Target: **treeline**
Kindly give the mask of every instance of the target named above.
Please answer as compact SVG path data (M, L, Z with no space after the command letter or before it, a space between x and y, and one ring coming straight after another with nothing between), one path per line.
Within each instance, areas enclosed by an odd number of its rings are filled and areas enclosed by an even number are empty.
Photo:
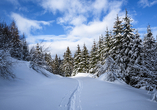
M57 64L55 69L58 70L62 70L59 72L58 73L64 75L62 76L67 76L76 75L76 74L81 72L86 73L92 73L97 75L98 76L106 72L109 73L108 76L108 80L113 81L118 78L119 79L124 81L132 86L139 88L144 86L147 89L151 90L156 87L157 83L157 45L156 41L153 36L150 26L148 24L147 30L147 34L144 35L144 39L142 40L139 35L138 30L133 29L131 24L132 20L128 15L126 10L126 14L124 18L122 19L119 18L118 15L114 23L113 29L112 31L106 30L106 32L105 36L101 35L97 44L94 40L92 48L89 53L85 45L84 43L84 45L82 50L81 50L79 45L78 44L77 49L74 55L74 57L72 57L69 47L67 49L63 57L63 61L58 65L60 63L55 63Z

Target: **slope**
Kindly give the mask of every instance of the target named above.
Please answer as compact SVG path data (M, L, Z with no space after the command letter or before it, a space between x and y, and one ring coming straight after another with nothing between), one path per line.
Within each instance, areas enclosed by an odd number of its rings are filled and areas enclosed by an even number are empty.
M15 80L6 80L0 79L0 110L105 110L103 109L110 110L132 110L136 109L141 110L156 110L157 106L155 102L149 101L150 97L145 90L136 89L124 84L120 83L110 83L102 81L92 78L89 74L85 74L81 73L76 77L69 78L65 78L58 76L52 74L48 72L47 73L49 77L46 77L41 74L37 73L33 70L29 68L29 62L19 62L13 66L13 70L17 77Z

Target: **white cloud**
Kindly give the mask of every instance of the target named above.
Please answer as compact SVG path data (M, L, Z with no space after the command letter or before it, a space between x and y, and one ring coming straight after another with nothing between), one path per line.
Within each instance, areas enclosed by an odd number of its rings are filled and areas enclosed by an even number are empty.
M90 50L93 43L93 39L98 40L100 34L105 34L106 28L107 27L110 29L108 30L112 30L113 24L118 13L120 17L121 16L124 16L125 13L120 11L122 10L119 8L121 7L121 3L120 3L116 5L112 8L106 16L104 16L102 21L98 20L90 21L90 22L86 24L82 23L78 23L79 21L80 20L73 21L77 24L80 24L78 25L74 25L68 33L68 34L60 36L48 35L39 36L33 37L32 38L37 39L35 38L42 39L49 41L44 44L51 47L50 48L52 56L56 56L54 55L57 54L62 57L64 52L66 51L67 46L69 46L73 54L76 50L77 44L79 44L82 49L84 42L89 50ZM30 41L34 41L31 39L30 39ZM50 42L51 41L53 42Z
M31 34L31 32L36 31L34 30L42 29L42 25L50 25L50 23L54 22L52 21L48 21L50 22L45 21L41 21L26 19L28 18L23 17L20 15L16 13L12 13L11 16L15 21L17 26L18 26L19 31L22 33L24 33L28 36L32 35Z
M66 6L65 4L67 3L67 0L41 0L40 3L41 1L41 6L47 10L49 10L53 12L55 14L57 10L61 11L62 12L65 10Z
M149 1L151 0L139 0L138 4L140 4L140 6L144 7L142 8L149 7L150 7L156 4L157 4L157 0Z
M27 38L28 42L29 42L33 45L38 41L42 40L46 40L45 45L46 46L50 46L50 48L52 56L56 56L54 55L57 54L62 57L64 52L66 51L67 46L69 46L73 54L77 48L77 44L79 44L82 49L84 42L89 50L90 50L93 43L93 39L98 40L100 34L105 34L106 28L107 27L111 30L112 30L113 24L118 13L119 15L120 16L124 16L124 12L121 11L121 5L122 7L124 1L120 1L114 0L116 1L102 0L89 1L77 0L37 0L40 5L41 6L47 11L51 12L55 14L59 12L62 14L57 19L56 17L56 21L63 26L66 32L65 33L67 34L63 35L57 35L59 36L51 35L47 35L33 36L31 33L33 28L35 30L44 28L41 26L45 25L49 25L51 23L50 22L31 20L23 17L18 14L14 13L11 15L16 21L18 27L20 31L28 34L30 36Z

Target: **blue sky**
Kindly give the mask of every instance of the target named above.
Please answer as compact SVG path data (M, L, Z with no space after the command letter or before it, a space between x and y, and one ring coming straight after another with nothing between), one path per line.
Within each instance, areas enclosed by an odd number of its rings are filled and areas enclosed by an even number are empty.
M57 54L62 57L68 45L73 53L74 53L76 49L78 43L82 49L84 42L90 51L94 39L97 41L100 34L104 34L107 26L111 31L117 14L122 18L125 14L125 9L127 9L130 17L134 20L132 23L134 28L139 30L142 38L146 32L146 28L149 23L155 38L157 34L157 21L156 23L157 17L157 0L1 0L0 5L0 18L6 21L9 25L14 19L16 23L19 30L21 34L24 32L30 45L34 45L41 40L44 39L45 43L44 42L45 47L47 46L51 47L49 49L53 57Z

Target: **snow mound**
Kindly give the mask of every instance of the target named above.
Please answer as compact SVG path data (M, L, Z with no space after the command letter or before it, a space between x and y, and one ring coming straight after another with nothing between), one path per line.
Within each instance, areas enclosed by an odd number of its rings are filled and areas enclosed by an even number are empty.
M42 74L37 72L31 68L30 67L30 62L17 60L12 58L12 62L14 62L14 63L11 69L13 73L15 76L16 77L12 80L6 80L2 78L0 78L0 86L5 86L6 84L9 85L11 84L12 86L13 82L19 85L20 83L20 85L25 84L39 84L39 82L43 82L48 80L52 80L61 78L62 77L58 75L54 75L54 74L49 72L44 69L42 71L47 75L45 76Z
M107 81L107 76L109 76L105 73L101 75L98 77L98 79L103 81Z
M73 77L91 77L92 79L93 75L94 74L86 73L77 73L79 74L75 74L77 75Z
M117 79L113 81L109 81L108 79L108 75L110 74L107 73L106 73L102 74L102 75L98 77L98 80L110 82L113 82L119 84L126 84L124 81Z

